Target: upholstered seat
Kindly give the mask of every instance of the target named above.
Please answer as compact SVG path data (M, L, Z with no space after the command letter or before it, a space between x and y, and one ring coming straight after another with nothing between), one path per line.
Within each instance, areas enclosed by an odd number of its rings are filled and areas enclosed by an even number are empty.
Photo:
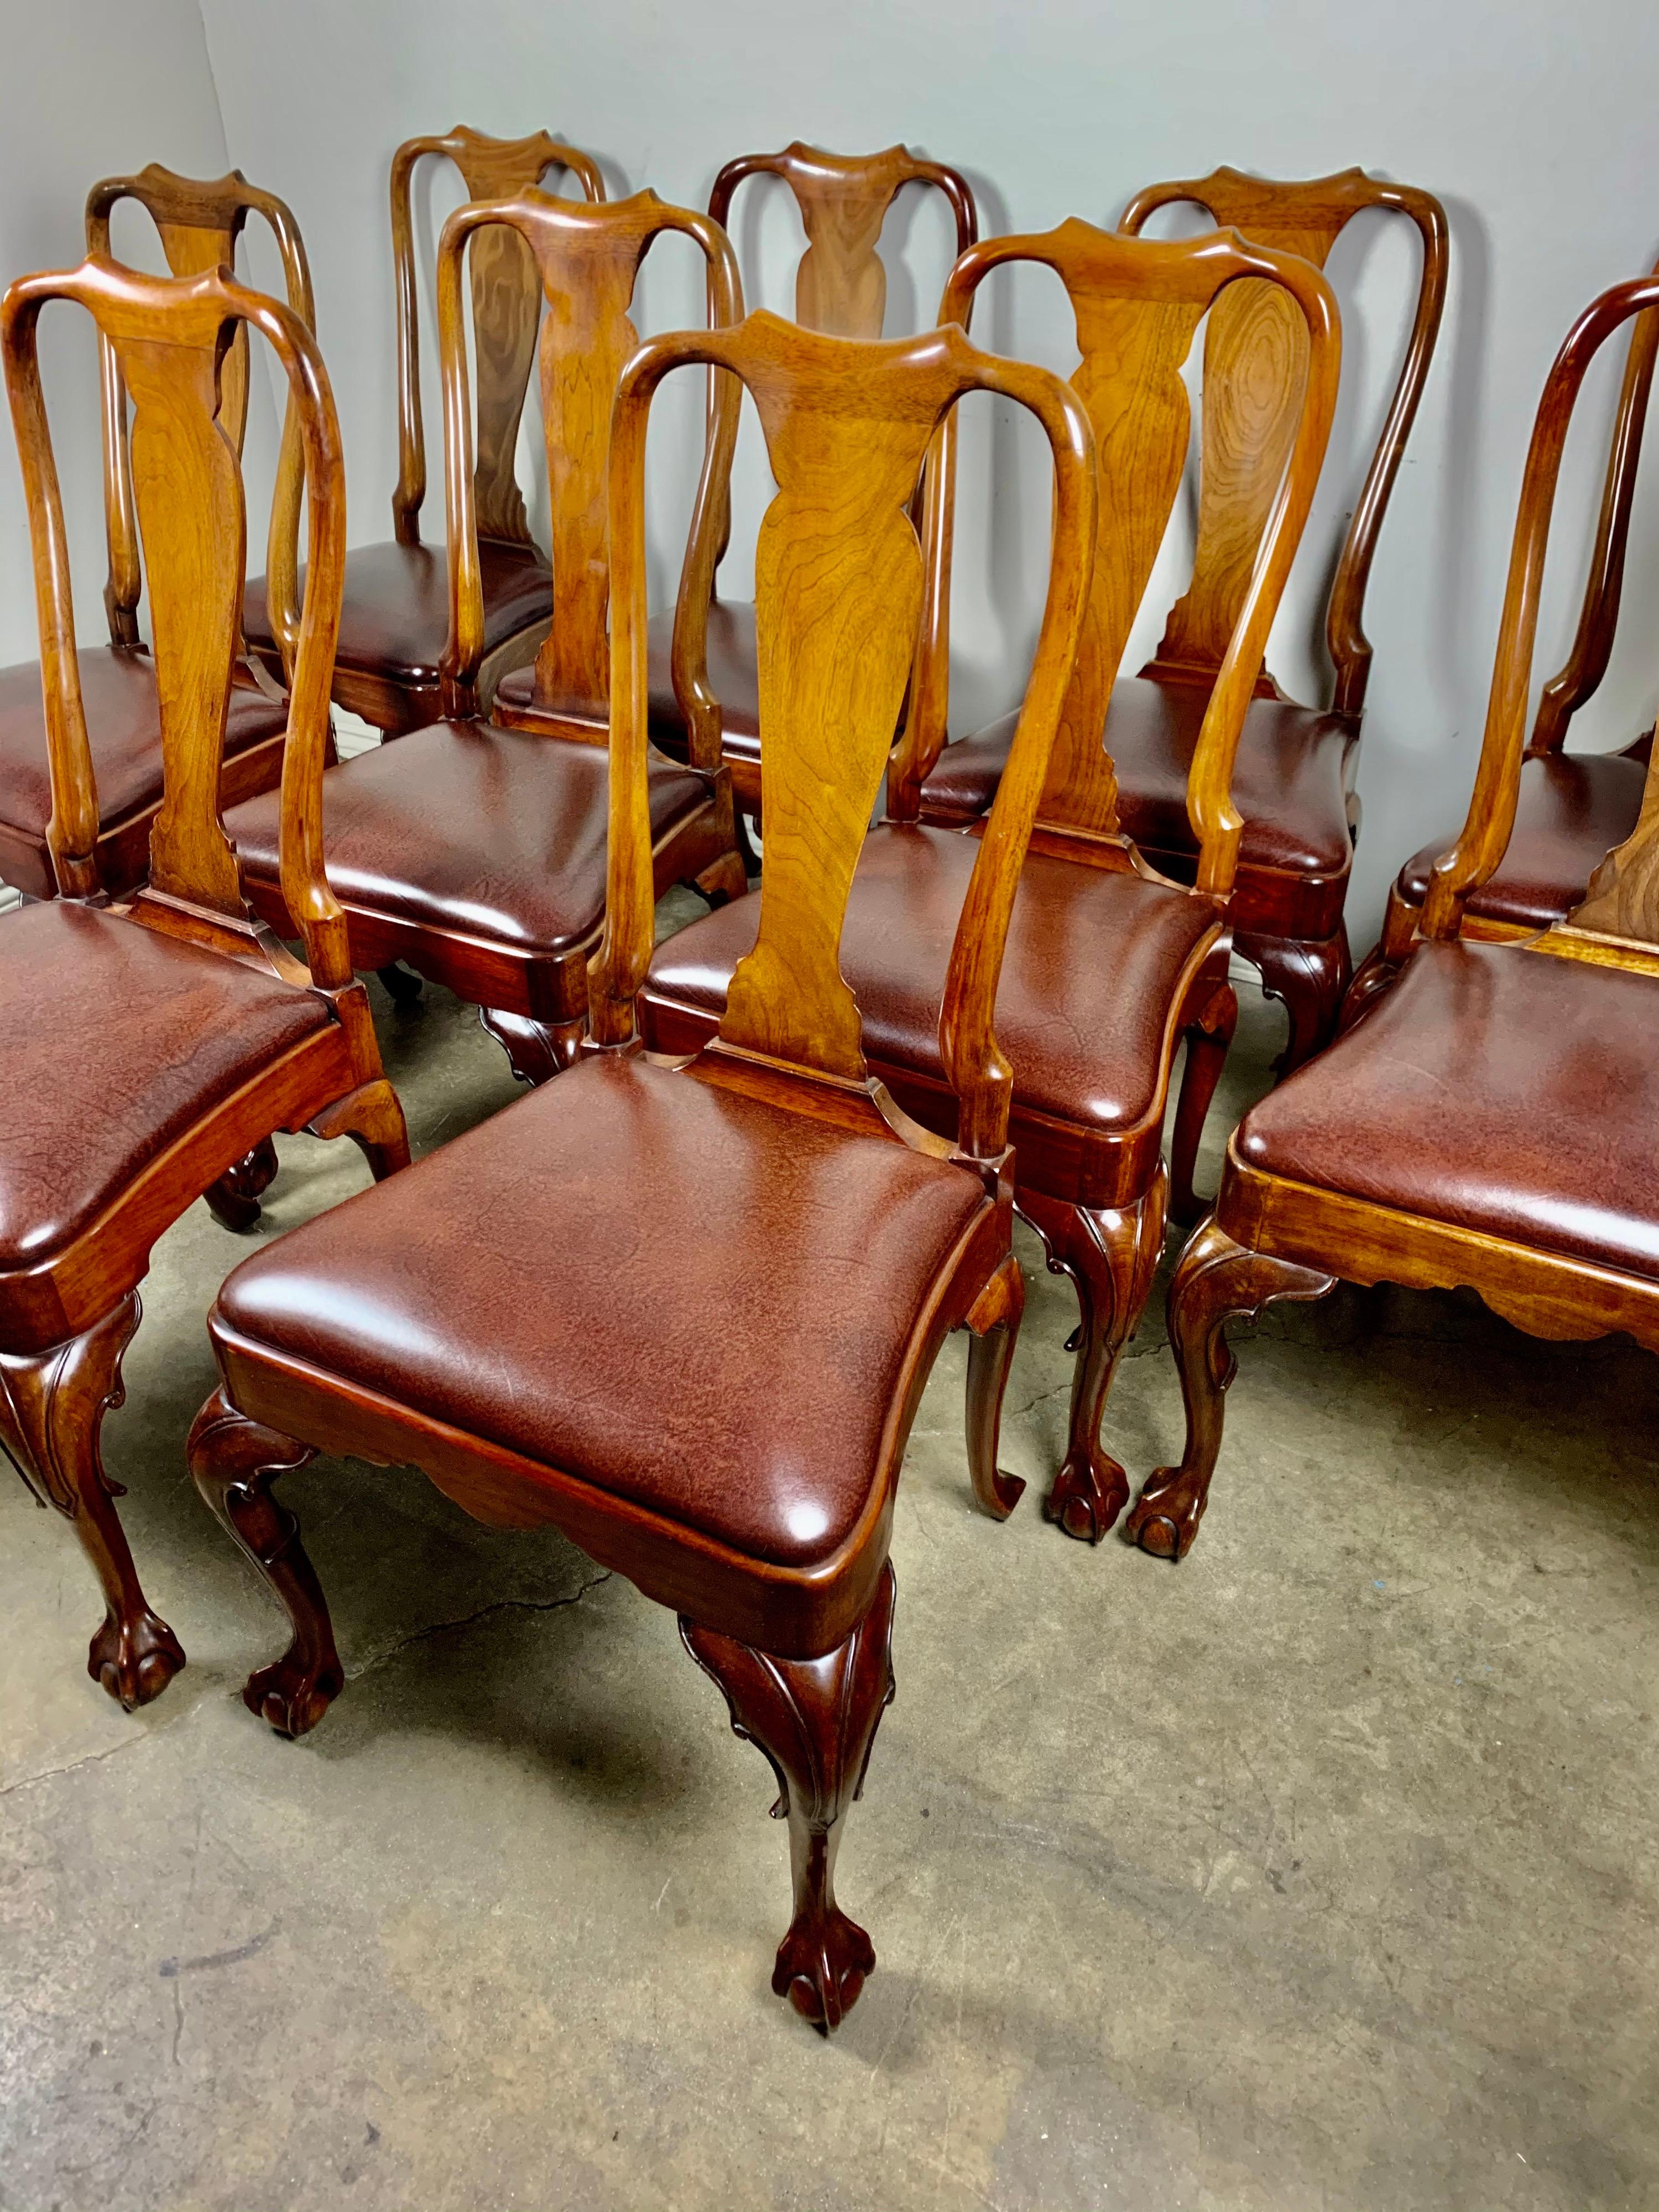
M729 763L742 762L758 776L760 753L757 664L754 606L750 603L715 601L709 605L707 631L707 665L709 687L721 709L721 751ZM676 757L684 757L688 743L685 725L673 688L672 671L672 611L653 617L648 629L649 726L653 741Z
M996 1012L997 1036L1014 1070L1013 1127L1040 1115L1116 1134L1139 1125L1159 1103L1174 1042L1165 1035L1183 969L1215 929L1215 908L1186 893L1142 879L1032 854L1022 874L1004 958ZM950 950L979 842L929 827L882 824L867 836L856 872L841 943L841 969L860 1003L866 1059L884 1068L943 1085L938 1027ZM694 1042L677 1010L689 1009L710 1028L723 1009L730 973L754 941L760 902L751 896L698 920L659 948L643 998L647 1036L671 1050Z
M875 1135L861 1138L630 1058L592 1058L422 1161L365 1205L349 1203L294 1231L233 1273L220 1294L217 1322L243 1339L619 1496L757 1560L806 1571L843 1547L885 1476L881 1443L912 1340L946 1259L984 1207L983 1190L959 1168Z
M1659 1278L1659 1059L1651 1049L1654 983L1650 976L1501 945L1431 941L1418 945L1396 984L1328 1054L1297 1073L1250 1111L1232 1140L1240 1161L1272 1175L1563 1255Z
M400 921L544 951L579 945L596 930L604 909L609 772L605 749L473 723L438 722L339 765L323 781L327 876L342 903ZM251 895L269 899L277 887L278 800L273 794L227 817ZM663 764L650 777L653 830L659 838L707 804L707 786L691 773Z
M1358 727L1344 717L1262 697L1252 701L1245 716L1234 770L1231 795L1244 821L1234 911L1243 928L1249 873L1261 870L1317 880L1330 910L1327 930L1339 927L1352 851L1344 773ZM1207 687L1139 678L1121 678L1112 691L1103 738L1117 773L1121 826L1143 850L1163 860L1190 860L1197 848L1187 817L1187 780L1210 695ZM1006 759L1014 723L1011 717L946 747L921 789L925 819L965 825L979 818L989 805Z
M0 1063L6 1078L5 1143L0 1150L0 1270L34 1267L66 1246L129 1188L142 1167L285 1050L332 1024L327 1000L219 955L76 902L57 900L26 908L0 921Z
M436 690L449 624L447 567L444 546L386 542L357 548L347 555L336 669L375 676L410 690ZM480 538L478 548L483 589L485 657L514 636L551 618L552 584L547 560L537 547ZM262 576L248 585L243 622L249 645L267 659L275 658L275 641L266 605L266 581Z
M99 807L99 857L105 890L116 896L131 890L146 872L149 823L162 799L162 769L155 666L148 653L101 647L78 652L80 682ZM52 802L40 665L30 661L0 670L0 878L34 898L52 899L58 890L46 839ZM224 790L228 801L275 787L279 779L286 706L251 686L231 691L225 745Z
M1465 912L1473 918L1519 930L1544 929L1563 918L1584 897L1591 873L1606 853L1630 835L1637 822L1647 769L1644 750L1614 754L1555 752L1527 757L1520 770L1516 821L1504 858L1496 873L1471 894ZM1426 900L1434 863L1457 842L1455 828L1426 844L1400 872L1396 896L1415 910Z

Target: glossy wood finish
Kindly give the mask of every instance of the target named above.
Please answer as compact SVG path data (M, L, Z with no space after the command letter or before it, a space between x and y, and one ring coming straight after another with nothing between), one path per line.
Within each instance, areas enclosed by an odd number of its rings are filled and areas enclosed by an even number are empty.
M289 1041L194 1100L173 1098L160 1137L138 1146L123 1180L88 1193L52 1187L69 1146L41 1172L39 1150L23 1152L23 1203L42 1213L38 1237L8 1212L16 1262L0 1271L0 1340L7 1441L37 1493L72 1518L105 1591L107 1620L93 1643L89 1671L129 1708L155 1696L184 1661L175 1639L146 1607L97 1455L102 1411L119 1400L119 1358L137 1321L137 1291L155 1239L188 1205L265 1146L276 1127L352 1134L380 1176L408 1161L401 1109L383 1074L364 994L349 972L343 921L321 868L319 785L328 744L328 678L345 527L337 425L320 359L301 314L243 287L217 266L177 280L139 277L97 255L70 273L20 278L0 306L0 344L30 518L53 794L52 851L64 902L84 902L88 952L139 930L173 948L172 961L202 995L234 967L239 1005L282 1007L274 1027ZM166 793L152 830L149 879L128 906L105 906L97 864L99 813L82 702L62 507L41 391L35 333L42 308L57 301L77 301L96 321L111 386L131 397L130 521L148 576ZM264 336L285 372L309 515L311 576L296 638L283 781L283 879L305 951L301 961L263 931L244 903L221 813L219 769L238 641L246 513L221 378L245 326ZM64 993L40 1036L41 1070L20 1053L9 1142L29 1145L39 1107L30 1086L82 1055L88 1087L143 1062L149 1012L142 1000L101 1006ZM7 927L5 992L13 1008L27 1003L33 952L63 936L56 909L27 909Z
M1125 1536L1167 1558L1185 1556L1205 1508L1222 1437L1222 1395L1234 1369L1224 1337L1229 1321L1279 1298L1317 1298L1340 1279L1430 1288L1470 1287L1504 1317L1534 1335L1571 1341L1622 1329L1659 1351L1659 1281L1626 1257L1642 1240L1613 1217L1641 1206L1608 1168L1607 1223L1554 1191L1559 1170L1548 1152L1522 1164L1477 1143L1478 1172L1451 1209L1421 1212L1288 1175L1246 1156L1250 1117L1233 1137L1214 1213L1189 1243L1170 1291L1170 1322L1188 1414L1182 1462L1152 1475L1125 1526ZM1523 757L1540 590L1562 451L1585 373L1597 351L1626 323L1641 317L1626 374L1626 404L1659 313L1659 276L1611 288L1580 316L1556 358L1541 397L1524 473L1474 799L1461 838L1437 865L1419 927L1425 954L1481 933L1464 927L1469 902L1501 865L1513 826ZM1606 857L1574 913L1540 934L1489 948L1498 963L1567 962L1586 977L1619 969L1641 984L1638 994L1593 1001L1640 1028L1598 1040L1602 1093L1578 1085L1574 1149L1615 1160L1621 1142L1619 1052L1645 1060L1659 993L1659 798L1651 766L1641 817L1632 836ZM1458 1128L1484 1109L1486 1090L1516 1082L1515 1068L1550 1067L1554 1041L1547 1032L1509 1036L1485 1012L1496 979L1490 977L1472 1001L1467 1032L1450 1041L1474 1073L1467 1091L1436 1084L1437 1151L1459 1158ZM1606 660L1619 588L1608 534L1598 546L1585 613L1565 690ZM1305 1100L1342 1083L1342 1066L1366 1050L1371 1024L1408 1006L1407 979L1302 1079ZM1481 1224L1514 1215L1518 1205L1539 1224L1573 1214L1577 1251L1541 1237L1535 1244ZM1334 1133L1363 1158L1382 1141L1365 1126L1375 1087ZM1636 463L1622 433L1615 438L1604 524ZM1614 1132L1598 1153L1602 1124Z
M626 1233L590 1250L570 1220L510 1282L471 1278L464 1240L438 1233L415 1248L372 1194L339 1241L313 1227L231 1277L211 1325L225 1384L197 1425L196 1479L284 1601L295 1632L287 1656L250 1682L247 1700L290 1734L310 1725L338 1684L326 1609L295 1531L277 1517L270 1483L316 1447L417 1466L478 1518L514 1527L550 1522L679 1614L687 1646L726 1693L736 1727L772 1760L791 1829L796 1912L778 1954L774 1986L826 2032L848 2010L874 1962L869 1939L836 1905L831 1879L838 1838L890 1688L893 1493L912 1418L943 1336L964 1325L978 1340L968 1451L980 1495L1016 1494L994 1465L1000 1397L1022 1306L1007 1178L1008 1069L992 1027L1003 945L1088 600L1097 499L1088 418L1057 379L978 352L957 328L885 345L820 337L762 313L735 327L668 335L640 346L621 377L610 438L611 826L605 927L592 981L590 1050L548 1100L532 1098L413 1171L402 1193L476 1221L489 1176L507 1175L533 1208L548 1188L547 1137L513 1137L556 1108L628 1162ZM922 556L908 510L924 455L966 390L994 392L1036 413L1055 456L1055 521L1049 595L1021 724L958 922L939 1028L961 1124L954 1144L914 1123L870 1069L836 954L855 863L911 663L922 592ZM769 836L757 945L719 1036L667 1068L641 1052L635 1005L653 947L656 872L649 809L644 467L649 406L664 377L691 367L744 386L758 407L779 490L763 523L757 592ZM842 1247L850 1226L866 1268L893 1176L945 1225L902 1284L898 1250L879 1264L879 1328L891 1332L869 1460L854 1462L849 1490L832 1493L830 1470L847 1422L822 1437L821 1465L745 1443L735 1474L714 1474L755 1358L756 1306L782 1278L810 1283L830 1346L803 1341L799 1357L842 1374L838 1313L865 1289L846 1283ZM283 1312L318 1310L285 1272L295 1262L349 1304L368 1253L394 1251L396 1283L460 1312L501 1296L546 1310L530 1334L566 1456L538 1456L471 1409L471 1427L422 1409L453 1388L479 1409L478 1375L414 1376L420 1324L396 1322L384 1365L346 1373L356 1350L270 1321L274 1260ZM620 1316L592 1355L640 1385L629 1464L666 1450L705 1473L678 1516L606 1474L600 1438L589 1462L568 1443L590 1386L543 1355L561 1310L592 1294L615 1312L618 1262L660 1331L648 1369ZM833 1249L799 1243L811 1193L777 1211L788 1158L811 1146L816 1186L833 1188ZM775 1494L789 1516L787 1557L744 1532ZM678 1197L683 1146L734 1180ZM647 1125L662 1128L667 1151L629 1152ZM511 1357L486 1316L489 1369ZM678 1298L696 1317L670 1322L664 1308ZM589 1149L569 1173L596 1173Z

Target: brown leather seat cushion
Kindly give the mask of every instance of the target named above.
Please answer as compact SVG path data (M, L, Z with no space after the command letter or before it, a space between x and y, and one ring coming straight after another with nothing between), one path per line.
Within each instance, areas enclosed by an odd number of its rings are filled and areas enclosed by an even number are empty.
M546 951L567 951L596 929L604 911L608 806L608 755L605 748L474 723L437 722L331 769L323 780L325 868L335 893L346 903L398 920ZM249 883L275 886L278 879L278 793L234 808L226 819ZM653 830L659 837L704 804L708 788L695 775L665 765L653 771L650 787Z
M714 602L709 609L707 638L708 672L710 687L722 710L722 751L730 757L760 763L757 664L754 608L751 604ZM686 749L685 725L673 689L672 672L672 610L653 617L648 627L649 726L653 738L673 757L684 757Z
M1358 726L1342 718L1281 702L1256 698L1248 709L1236 760L1232 796L1244 822L1239 865L1321 878L1345 878L1352 860L1343 770ZM1210 695L1206 686L1120 678L1112 693L1103 738L1118 772L1121 827L1148 853L1188 854L1196 851L1186 811L1187 778ZM929 817L970 823L990 806L1006 759L1017 717L1011 716L946 748L924 786L923 806Z
M1608 850L1634 830L1647 773L1645 762L1626 754L1554 754L1523 759L1520 774L1516 823L1498 872L1468 900L1467 912L1480 918L1524 928L1546 928L1583 901L1592 872ZM1400 896L1413 908L1424 905L1434 864L1456 841L1461 824L1427 844L1403 867L1396 882Z
M868 1502L906 1350L939 1267L985 1202L975 1176L880 1137L854 1137L635 1059L591 1058L386 1182L293 1231L233 1273L219 1297L222 1316L242 1336L644 1505L762 1559L805 1569L835 1553Z
M159 805L163 791L155 663L143 653L104 647L83 649L77 655L83 704L99 802L100 830ZM46 841L52 802L40 665L36 662L0 669L0 874L30 896L45 899L57 895ZM226 753L236 755L285 729L286 708L256 690L238 688L232 691L227 731ZM122 884L105 886L118 892L132 887Z
M161 1151L271 1059L328 1025L332 1017L321 997L112 915L65 900L26 907L0 921L0 1067L5 1071L6 1105L0 1136L0 1268L34 1266L63 1248Z
M1650 1276L1659 1273L1659 1061L1653 1047L1659 985L1640 975L1538 953L1516 945L1425 942L1414 950L1396 985L1327 1053L1289 1078L1249 1113L1233 1140L1247 1164L1295 1181L1522 1243Z
M1215 920L1214 908L1180 890L1033 854L1021 876L995 1007L997 1036L1014 1070L1015 1108L1110 1132L1139 1124L1156 1104L1172 983ZM858 1000L869 1060L942 1081L938 1028L950 951L979 842L954 831L883 823L866 838L849 900L841 950L841 969ZM658 949L647 994L720 1012L733 968L755 941L761 900L754 895L696 921Z
M407 547L390 542L356 548L347 555L337 665L413 687L436 685L449 624L447 553L442 544ZM551 618L551 572L538 548L479 540L486 654L520 632ZM250 645L268 654L276 651L263 575L249 583L245 597L244 630Z

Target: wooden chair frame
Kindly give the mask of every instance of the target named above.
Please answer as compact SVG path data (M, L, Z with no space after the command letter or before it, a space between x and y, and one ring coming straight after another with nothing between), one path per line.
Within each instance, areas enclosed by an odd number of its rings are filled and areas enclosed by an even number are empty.
M743 971L719 1036L667 1080L744 1095L862 1140L905 1145L975 1188L966 1224L915 1322L881 1437L878 1477L852 1535L810 1569L769 1565L558 1469L501 1449L249 1340L217 1312L212 1327L225 1382L196 1424L191 1461L198 1486L284 1601L295 1632L289 1653L249 1681L249 1704L295 1734L313 1723L340 1685L326 1607L291 1525L269 1496L276 1475L330 1445L385 1462L413 1462L477 1516L515 1526L551 1522L680 1616L686 1647L726 1693L735 1727L772 1761L791 1827L795 1915L778 1954L773 1987L827 2030L840 2022L875 1961L868 1937L836 1904L832 1877L837 1841L892 1686L890 1528L895 1486L910 1422L938 1346L953 1326L973 1331L970 1452L980 1484L994 1484L998 1412L1022 1302L1006 1172L1009 1073L992 1028L1000 953L1085 614L1097 527L1095 477L1087 416L1056 378L979 353L957 329L879 346L827 338L759 313L736 327L673 334L642 344L620 380L611 441L609 510L613 584L610 878L605 936L593 967L592 1051L611 1066L642 1064L634 1011L653 947L655 871L647 797L649 757L643 471L648 408L665 376L689 366L746 386L760 409L780 489L763 528L759 567L771 831L759 945ZM921 554L908 511L925 453L952 404L968 389L996 392L1036 413L1055 455L1056 516L1048 599L1019 730L960 920L939 1027L945 1062L962 1103L955 1146L911 1123L864 1063L858 1009L836 966L842 916L910 669L923 586Z
M319 786L329 744L328 689L344 539L343 477L337 420L322 360L301 314L240 284L223 266L169 280L137 276L99 253L72 271L20 278L0 304L0 345L28 507L41 641L53 804L50 837L62 896L101 908L110 930L140 927L252 968L279 987L325 1000L327 1022L200 1113L88 1224L40 1262L0 1275L0 1434L38 1498L70 1516L103 1585L108 1617L92 1644L88 1671L128 1708L156 1696L185 1661L175 1637L147 1607L98 1457L102 1412L120 1400L119 1362L138 1321L137 1290L155 1240L198 1194L245 1226L274 1167L273 1128L354 1137L378 1178L408 1162L399 1103L384 1076L366 998L350 971L343 921L323 873ZM81 692L62 505L40 378L36 326L44 307L58 299L77 302L94 316L106 354L106 390L131 395L132 430L116 441L133 550L142 537L148 571L166 794L151 830L149 880L125 907L102 907L98 805ZM308 587L297 630L283 781L283 878L304 957L279 945L248 913L222 817L221 755L237 645L246 520L240 469L226 423L227 377L246 379L246 327L264 336L283 366L291 398L289 421L310 512Z
M1659 1352L1659 1282L1279 1176L1247 1164L1232 1141L1214 1212L1188 1242L1170 1291L1170 1323L1186 1406L1187 1437L1181 1466L1152 1474L1124 1526L1126 1538L1164 1558L1185 1557L1204 1513L1222 1434L1223 1395L1237 1369L1224 1337L1227 1323L1278 1301L1320 1299L1340 1279L1425 1288L1472 1287L1492 1309L1531 1335L1577 1341L1620 1330ZM1441 943L1486 933L1465 928L1467 902L1500 866L1514 825L1545 558L1565 435L1586 370L1601 347L1626 322L1641 316L1626 363L1626 399L1650 330L1659 326L1659 275L1612 287L1577 318L1545 383L1525 467L1475 792L1462 835L1437 865L1421 923L1422 938ZM1512 946L1513 958L1554 957L1659 978L1659 790L1651 764L1640 819L1632 836L1604 859L1584 900L1568 919ZM1618 590L1613 528L1598 537L1592 597L1558 701L1608 651ZM1627 496L1641 410L1622 409L1608 483Z

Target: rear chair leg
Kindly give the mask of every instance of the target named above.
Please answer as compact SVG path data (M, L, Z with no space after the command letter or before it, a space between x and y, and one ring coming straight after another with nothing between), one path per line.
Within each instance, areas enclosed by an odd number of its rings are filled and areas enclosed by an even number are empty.
M967 1391L967 1442L971 1480L976 1500L986 1512L999 1521L1007 1518L1025 1489L1024 1480L1002 1473L997 1464L1000 1418L1007 1378L1024 1312L1024 1283L1018 1260L1011 1252L981 1294L965 1322L970 1333Z
M687 1650L726 1694L734 1733L757 1746L771 1765L781 1789L772 1815L789 1821L794 1917L777 1953L771 1986L827 2035L850 2011L876 1961L870 1937L836 1904L833 1875L843 1814L860 1794L877 1727L895 1692L890 1654L896 1582L889 1562L868 1613L841 1645L816 1661L789 1660L754 1650L682 1616L679 1626Z
M1198 1198L1194 1187L1198 1150L1207 1115L1237 1024L1237 999L1230 983L1223 983L1205 1004L1194 1023L1185 1033L1186 1057L1171 1146L1170 1212L1178 1223L1188 1227L1208 1210L1208 1202Z
M325 1140L342 1135L350 1136L362 1152L377 1182L410 1164L410 1151L405 1121L398 1097L390 1082L382 1078L362 1085L331 1104L307 1125L309 1133Z
M1316 942L1235 935L1236 950L1259 969L1265 995L1282 1000L1290 1018L1290 1029L1285 1048L1272 1066L1275 1080L1281 1080L1327 1047L1335 1033L1341 1003L1352 971L1346 926L1328 941Z
M103 1414L123 1402L120 1362L141 1318L137 1294L131 1293L90 1329L39 1354L0 1353L0 1442L40 1503L51 1504L70 1519L104 1591L107 1617L89 1646L88 1673L129 1712L156 1698L186 1662L172 1629L148 1607L112 1500L125 1492L103 1471L100 1441Z
M277 1174L279 1162L274 1143L268 1136L209 1187L203 1195L214 1215L226 1228L241 1234L251 1231L258 1222L261 1212L260 1199Z
M272 1484L280 1474L302 1467L314 1456L314 1448L249 1420L235 1408L222 1387L205 1403L191 1428L186 1448L191 1471L201 1497L266 1581L288 1612L293 1632L289 1647L278 1661L250 1674L242 1693L245 1704L280 1734L296 1738L314 1726L344 1685L327 1605L294 1516L273 1495Z

